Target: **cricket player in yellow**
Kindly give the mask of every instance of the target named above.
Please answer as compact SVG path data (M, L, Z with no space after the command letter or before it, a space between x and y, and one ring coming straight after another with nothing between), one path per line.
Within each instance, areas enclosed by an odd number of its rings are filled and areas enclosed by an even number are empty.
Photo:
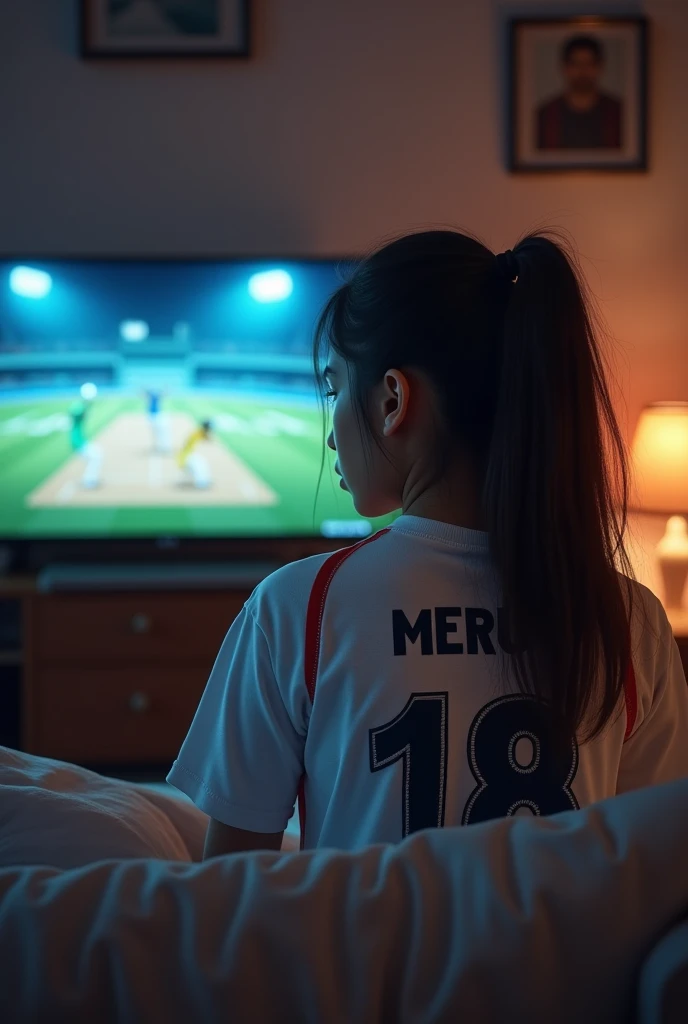
M177 456L177 462L180 469L190 476L193 486L198 489L205 489L213 485L207 461L196 450L201 442L210 440L212 426L211 421L207 420L200 423L198 427L190 434L181 448Z

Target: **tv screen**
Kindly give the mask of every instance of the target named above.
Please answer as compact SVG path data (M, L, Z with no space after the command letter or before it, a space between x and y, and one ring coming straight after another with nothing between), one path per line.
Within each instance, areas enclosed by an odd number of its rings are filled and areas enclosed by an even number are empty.
M342 266L334 261L219 260L215 261L97 260L24 261L0 261L0 534L1 538L200 537L366 536L384 522L362 520L332 474L333 453L328 450L316 501L323 446L322 419L316 396L311 353L313 327L323 304L341 282Z

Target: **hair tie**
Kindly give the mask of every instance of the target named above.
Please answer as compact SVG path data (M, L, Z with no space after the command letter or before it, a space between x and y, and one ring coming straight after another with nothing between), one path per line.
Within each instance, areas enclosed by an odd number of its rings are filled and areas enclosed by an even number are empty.
M518 260L515 253L510 249L502 253L496 255L495 259L498 273L505 280L514 283L518 280L519 270Z

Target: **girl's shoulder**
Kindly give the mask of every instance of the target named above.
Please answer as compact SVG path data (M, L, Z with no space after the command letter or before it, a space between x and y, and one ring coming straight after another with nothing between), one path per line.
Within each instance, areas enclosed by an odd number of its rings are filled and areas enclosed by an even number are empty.
M671 626L666 612L660 600L647 586L620 574L629 613L631 642L631 652L636 678L643 677L651 687L665 671L673 655L674 640Z
M622 574L619 574L623 589L625 600L630 613L631 635L636 642L642 638L647 638L654 635L658 638L672 630L665 610L657 595L645 585Z
M390 532L384 528L362 541L340 549L307 557L284 565L264 579L256 588L246 604L247 609L267 636L291 630L302 636L308 617L321 618L325 603L334 588L340 596L345 595L345 604L360 603L362 590L368 590L370 574L378 572L380 567L376 558L371 566L370 556L374 550L384 558L386 554L377 544L370 544Z
M311 592L320 569L337 552L327 552L292 561L277 569L264 579L255 589L247 602L247 607L259 620L266 615L280 611L298 609L307 607Z
M349 560L353 556L357 578L361 579L359 558L363 557L366 567L370 559L365 556L379 545L371 545L371 541L377 541L390 531L383 529L362 541L340 549L303 558L286 564L269 575L257 586L246 605L256 618L271 613L305 613L312 598L316 595L323 599L327 594L333 581L347 575L346 571L349 567ZM345 569L344 574L339 571Z

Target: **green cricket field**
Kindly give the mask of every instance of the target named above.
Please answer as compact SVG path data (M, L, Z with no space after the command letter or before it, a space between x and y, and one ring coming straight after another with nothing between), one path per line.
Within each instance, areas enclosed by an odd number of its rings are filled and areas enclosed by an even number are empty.
M283 397L202 394L191 392L166 399L164 405L170 450L156 451L152 426L141 396L111 393L96 397L86 416L84 432L87 443L96 448L100 466L98 486L84 487L85 456L72 450L70 439L70 399L56 395L3 402L0 409L0 538L195 536L302 536L319 532L327 520L358 520L349 495L340 489L332 471L333 454L328 449L316 503L323 444L321 412L306 402ZM211 420L212 434L193 449L204 461L209 485L199 489L180 463L180 452L200 421ZM372 522L373 529L386 524L390 517Z

